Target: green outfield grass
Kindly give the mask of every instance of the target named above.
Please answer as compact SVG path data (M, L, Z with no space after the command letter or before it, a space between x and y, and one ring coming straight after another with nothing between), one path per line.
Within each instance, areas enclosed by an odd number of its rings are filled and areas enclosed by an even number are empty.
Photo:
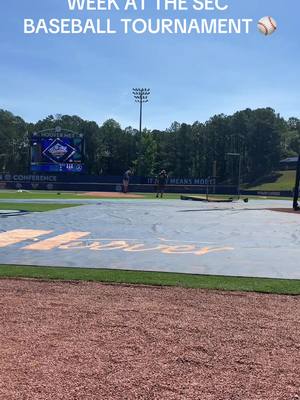
M1 201L0 206L0 210L18 210L34 212L42 212L55 210L73 207L79 206L79 204L44 204L22 203L2 203Z
M6 191L2 190L4 191L0 191L0 199L24 199L28 200L33 199L75 199L85 198L83 196L79 196L77 193L73 192L61 192L39 191L24 191L20 192L11 190L12 191ZM90 198L92 197L88 197L86 198Z
M99 197L89 196L84 196L84 194L79 192L54 192L36 191L28 192L6 191L2 190L4 191L0 191L0 200L48 200L59 199L70 200L91 199L106 200ZM157 200L155 193L131 193L134 194L145 196L144 197L136 200L142 200L144 199L161 201L164 200L179 200L181 195L180 193L169 193L171 194L166 193L163 198L164 199L158 198ZM259 199L278 199L282 200L287 199L291 199L286 197L262 196L243 196L240 198ZM209 195L210 198L224 198L224 195ZM199 194L188 194L191 196L199 196ZM237 199L237 196L229 196L225 198L234 197L232 198ZM112 198L114 200L125 200L123 199L118 199ZM108 201L110 198L106 198ZM264 189L258 189L261 190L266 190Z
M0 265L0 278L28 278L50 280L83 281L89 281L109 283L149 285L162 286L175 286L189 288L197 288L230 291L237 291L256 292L273 294L300 295L300 280L291 280L252 278L216 276L193 275L170 273L146 272L117 270L101 269L88 269L43 267L4 265Z
M27 200L34 199L32 200L39 199L49 200L54 199L74 199L78 200L83 199L100 199L96 196L85 196L83 192L61 192L39 191L31 191L25 192L27 191L20 192L11 190L9 191L2 190L4 191L0 191L0 199L5 200L14 199L25 199ZM131 193L143 196L146 199L156 199L156 193ZM163 199L180 199L180 194L165 194Z

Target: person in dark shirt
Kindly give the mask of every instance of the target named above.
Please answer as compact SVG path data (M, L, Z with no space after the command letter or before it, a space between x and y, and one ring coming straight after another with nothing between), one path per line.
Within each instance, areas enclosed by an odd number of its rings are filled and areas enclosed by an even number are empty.
M167 172L164 170L162 170L158 175L156 179L156 187L157 191L156 196L158 198L160 193L160 195L161 199L162 198L164 193L168 178Z
M132 175L132 171L129 169L124 173L123 178L123 191L124 193L128 193L128 191L130 176Z

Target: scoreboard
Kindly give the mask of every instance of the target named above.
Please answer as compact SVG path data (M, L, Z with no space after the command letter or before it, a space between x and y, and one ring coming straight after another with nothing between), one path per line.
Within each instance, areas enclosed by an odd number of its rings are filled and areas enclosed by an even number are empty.
M30 140L31 154L31 172L63 172L80 173L85 172L84 159L84 135L79 133L57 127L53 129L48 129L38 132L34 132L31 136Z

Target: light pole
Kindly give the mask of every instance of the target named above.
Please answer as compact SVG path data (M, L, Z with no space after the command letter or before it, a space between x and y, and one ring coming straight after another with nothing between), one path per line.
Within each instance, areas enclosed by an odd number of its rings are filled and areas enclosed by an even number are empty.
M3 158L3 163L1 163L2 165L2 171L4 174L6 167L6 160L7 154L0 154L0 158L4 157Z
M238 180L238 199L240 199L240 194L241 178L241 166L242 160L241 153L225 153L229 156L235 156L239 157L239 163Z
M142 119L143 107L143 103L147 103L148 101L148 97L150 94L150 89L142 88L133 88L132 92L134 97L135 101L136 102L140 104L140 120L139 131L141 134L142 130Z

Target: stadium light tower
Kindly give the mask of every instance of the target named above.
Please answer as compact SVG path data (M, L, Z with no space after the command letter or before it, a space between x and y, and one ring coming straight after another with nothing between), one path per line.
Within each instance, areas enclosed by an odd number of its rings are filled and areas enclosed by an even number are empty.
M143 103L147 103L149 101L148 98L150 94L150 89L144 88L133 88L132 92L134 97L135 101L136 102L140 104L140 123L139 128L140 134L142 131L142 123L143 107Z

